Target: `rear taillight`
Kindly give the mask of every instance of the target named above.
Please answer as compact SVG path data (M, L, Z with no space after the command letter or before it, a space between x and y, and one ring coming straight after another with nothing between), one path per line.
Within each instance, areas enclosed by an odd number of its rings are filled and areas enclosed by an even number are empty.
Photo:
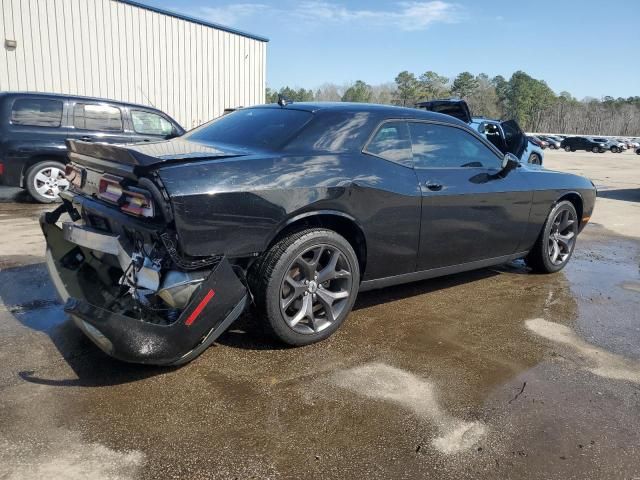
M4 164L2 163L0 163L0 175L3 175L4 173Z
M99 181L99 190L98 197L101 199L114 204L119 204L123 193L123 189L121 185L122 178L107 174L104 174Z
M143 217L154 217L154 208L152 198L150 193L143 189L135 187L122 187L123 178L106 174L100 178L98 198L111 203L118 205L120 210L131 215Z
M122 195L121 210L127 213L138 216L149 217L153 217L154 215L153 203L150 194L144 190L135 188L135 189L125 190Z

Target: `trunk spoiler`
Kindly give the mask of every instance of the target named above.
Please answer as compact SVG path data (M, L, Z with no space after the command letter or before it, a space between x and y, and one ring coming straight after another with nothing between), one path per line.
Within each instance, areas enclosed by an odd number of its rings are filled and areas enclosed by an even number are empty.
M247 155L251 152L237 147L221 144L205 144L197 142L193 142L180 138L176 138L171 140L147 143L133 144L112 144L71 140L66 141L70 158L79 163L103 168L105 164L120 164L124 170L132 170L136 168L144 168L164 164L198 160L217 159Z

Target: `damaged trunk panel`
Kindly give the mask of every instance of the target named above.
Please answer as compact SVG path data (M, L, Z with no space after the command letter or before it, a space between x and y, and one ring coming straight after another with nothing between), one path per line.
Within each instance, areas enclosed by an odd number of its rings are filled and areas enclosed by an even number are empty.
M124 236L95 229L78 222L67 221L58 226L58 214L43 214L40 221L47 242L46 261L52 279L61 298L66 301L65 310L81 330L106 353L123 361L163 365L178 365L188 362L200 354L238 318L248 303L249 292L225 257L218 257L192 262L182 260L169 239L142 235L132 241ZM65 200L63 208L71 213L76 211L69 201Z

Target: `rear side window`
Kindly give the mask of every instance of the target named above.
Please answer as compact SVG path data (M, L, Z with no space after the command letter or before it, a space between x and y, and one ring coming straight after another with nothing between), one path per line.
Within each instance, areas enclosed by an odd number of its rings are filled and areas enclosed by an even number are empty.
M382 158L397 163L410 167L412 166L412 158L411 143L408 128L406 122L400 121L395 122L387 122L380 126L366 147L365 152Z
M58 100L30 98L22 98L14 101L11 113L11 123L18 125L53 127L59 127L61 123L63 107L63 102Z
M315 113L312 121L307 124L297 136L287 144L286 150L291 151L339 152L352 151L360 152L371 131L372 116L367 112L342 112L320 111Z
M192 141L207 142L218 142L241 146L264 148L275 150L284 146L313 116L311 112L282 108L249 108L238 110L223 116L190 132L185 137Z
M498 168L502 161L485 145L471 134L459 128L427 123L410 123L410 130L415 168Z
M73 117L73 123L76 128L85 130L106 131L122 131L123 127L121 109L112 106L96 104L86 104L78 103L74 106Z
M131 114L134 130L137 133L145 135L154 135L165 136L170 135L173 131L173 126L170 122L160 115L146 111L136 110L131 110Z

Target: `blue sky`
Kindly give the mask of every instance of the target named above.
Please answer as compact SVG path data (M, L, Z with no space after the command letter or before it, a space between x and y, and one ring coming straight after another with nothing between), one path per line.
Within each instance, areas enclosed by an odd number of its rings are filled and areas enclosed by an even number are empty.
M428 1L288 1L250 0L235 2L204 0L140 0L147 4L205 19L268 37L267 85L273 88L285 86L312 88L326 82L342 84L360 79L373 84L393 81L398 71L407 70L419 74L430 69L450 77L462 71L509 77L515 70L523 70L537 78L545 80L556 93L565 90L577 97L610 95L626 97L640 94L640 0L583 1L543 0L524 2L511 0L465 1L432 0Z

